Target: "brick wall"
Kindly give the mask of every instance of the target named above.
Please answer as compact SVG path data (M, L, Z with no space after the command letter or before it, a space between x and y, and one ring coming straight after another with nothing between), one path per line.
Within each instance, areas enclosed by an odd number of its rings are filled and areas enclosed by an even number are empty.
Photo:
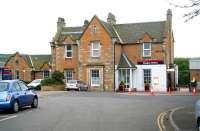
M16 70L19 70L19 79L26 81L31 81L31 69L28 64L26 60L18 53L15 54L9 58L9 59L5 65L5 67L7 67L11 69L12 71L12 75L13 79L16 79Z
M112 41L108 33L99 21L99 19L95 16L90 23L88 27L84 32L82 36L80 41L79 56L79 60L80 64L79 69L79 79L89 82L88 83L90 86L90 75L88 71L89 69L98 67L103 72L102 81L100 87L96 87L96 89L103 90L113 90L114 88L114 70L113 66L114 62L114 49ZM93 41L100 41L101 45L101 54L99 58L92 58L90 55L91 52L90 51L91 45L89 44ZM97 29L97 32L93 33L93 29L94 25Z

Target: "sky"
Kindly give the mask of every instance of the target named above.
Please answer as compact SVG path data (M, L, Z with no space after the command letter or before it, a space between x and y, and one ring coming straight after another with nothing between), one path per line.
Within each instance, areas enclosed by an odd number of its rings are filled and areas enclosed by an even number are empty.
M95 14L102 20L106 21L108 13L110 12L114 14L117 20L117 24L124 23L130 23L166 20L166 13L168 8L172 9L173 19L173 30L175 41L175 57L200 57L200 45L199 36L200 32L199 28L200 16L193 19L188 22L184 22L185 19L181 16L188 10L177 8L169 4L169 2L173 2L177 4L182 4L187 3L187 0L47 0L0 0L0 54L12 54L18 51L19 53L24 54L50 54L51 50L49 42L51 41L56 32L56 25L58 17L63 17L65 20L67 26L81 26L84 24L84 20L90 20Z

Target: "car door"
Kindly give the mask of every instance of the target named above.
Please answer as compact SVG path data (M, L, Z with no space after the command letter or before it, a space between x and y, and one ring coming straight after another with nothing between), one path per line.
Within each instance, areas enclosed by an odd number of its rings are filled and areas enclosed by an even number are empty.
M31 91L27 89L29 88L21 81L18 82L18 83L21 88L22 91L21 92L23 99L25 105L30 105L32 103L33 95L29 92Z
M20 106L24 106L25 102L24 98L23 97L23 93L21 88L17 82L16 82L15 83L14 82L12 86L12 90L11 90L13 95L15 99L18 99L19 103Z

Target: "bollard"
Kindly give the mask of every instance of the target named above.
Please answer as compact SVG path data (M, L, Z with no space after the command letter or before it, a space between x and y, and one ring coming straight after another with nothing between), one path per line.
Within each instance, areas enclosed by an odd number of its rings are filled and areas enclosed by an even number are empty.
M169 88L168 93L167 92L168 96L169 96L173 95L171 93L171 88Z
M197 89L193 88L192 93L193 96L196 96L196 90Z
M132 95L132 91L130 87L129 87L128 91L128 95Z
M150 89L150 96L155 96L152 86Z

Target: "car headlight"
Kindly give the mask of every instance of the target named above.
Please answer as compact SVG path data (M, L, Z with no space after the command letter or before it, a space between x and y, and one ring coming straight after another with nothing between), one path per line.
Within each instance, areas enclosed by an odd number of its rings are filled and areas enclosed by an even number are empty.
M8 94L6 97L6 101L10 101L11 99L11 95Z

